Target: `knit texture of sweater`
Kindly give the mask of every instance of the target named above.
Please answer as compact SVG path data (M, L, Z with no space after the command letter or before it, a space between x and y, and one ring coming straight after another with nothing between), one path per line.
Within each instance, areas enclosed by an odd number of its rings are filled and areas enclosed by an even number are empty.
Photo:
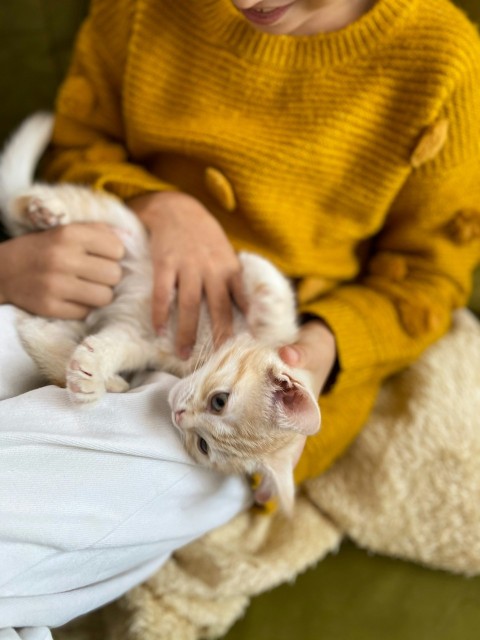
M407 366L449 328L452 309L465 304L469 294L471 273L480 253L480 45L477 32L464 15L447 0L380 0L361 19L340 31L312 36L274 36L255 30L227 0L94 0L78 39L71 67L58 98L54 154L48 169L48 178L92 184L125 198L149 191L176 189L197 197L222 224L235 248L258 252L271 260L296 283L300 313L318 315L333 329L337 342L340 371L332 388L319 399L324 421L320 433L309 439L297 469L297 481L321 473L344 451L366 420L383 379Z

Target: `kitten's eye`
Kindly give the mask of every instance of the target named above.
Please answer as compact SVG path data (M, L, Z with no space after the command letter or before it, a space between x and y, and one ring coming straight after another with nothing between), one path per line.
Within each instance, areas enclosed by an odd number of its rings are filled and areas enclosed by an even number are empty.
M197 444L198 448L202 454L207 455L208 455L209 449L208 444L204 438L200 437L198 437Z
M229 395L229 393L225 392L221 392L211 396L209 404L211 410L219 414L224 408L226 406Z

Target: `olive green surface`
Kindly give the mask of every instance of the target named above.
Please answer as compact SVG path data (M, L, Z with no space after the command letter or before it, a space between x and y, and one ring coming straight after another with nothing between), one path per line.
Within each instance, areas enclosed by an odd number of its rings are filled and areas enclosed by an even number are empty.
M64 75L69 59L72 45L78 26L88 7L88 0L0 0L0 140L4 139L7 134L27 115L38 109L51 109L58 85Z
M285 585L254 599L244 618L238 622L226 636L228 640L480 640L480 578L469 579L423 568L407 562L368 554L346 542L337 554L329 556L315 568L306 572L292 585ZM76 31L88 5L88 0L0 0L0 142L28 114L38 109L50 109L59 83L65 72ZM474 21L480 24L480 0L459 0L458 4L463 7ZM471 306L480 313L480 273L477 272Z
M244 618L239 621L226 636L224 640L480 640L480 578L471 579L431 570L403 561L368 554L346 542L338 554L329 556L316 567L300 576L293 585L284 585L254 599Z

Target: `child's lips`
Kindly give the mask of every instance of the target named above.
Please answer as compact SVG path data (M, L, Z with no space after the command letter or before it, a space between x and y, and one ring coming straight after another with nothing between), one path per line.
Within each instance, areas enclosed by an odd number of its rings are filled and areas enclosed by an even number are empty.
M271 9L264 9L263 11L253 8L245 10L242 10L242 14L252 23L260 25L270 25L275 23L287 12L291 5L291 4Z

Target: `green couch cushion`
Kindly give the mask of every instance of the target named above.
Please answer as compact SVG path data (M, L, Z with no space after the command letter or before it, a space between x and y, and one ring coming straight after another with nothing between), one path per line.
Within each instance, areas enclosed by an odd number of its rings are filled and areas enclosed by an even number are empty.
M89 0L2 0L0 12L0 82L2 99L0 110L0 141L4 139L24 117L38 109L51 109L58 86L65 73L70 56L72 44L79 24L87 10Z
M470 579L424 568L417 565L389 558L369 554L346 542L338 554L329 556L316 567L300 576L293 585L284 585L253 600L245 617L238 622L225 637L225 640L476 640L480 637L480 578Z

